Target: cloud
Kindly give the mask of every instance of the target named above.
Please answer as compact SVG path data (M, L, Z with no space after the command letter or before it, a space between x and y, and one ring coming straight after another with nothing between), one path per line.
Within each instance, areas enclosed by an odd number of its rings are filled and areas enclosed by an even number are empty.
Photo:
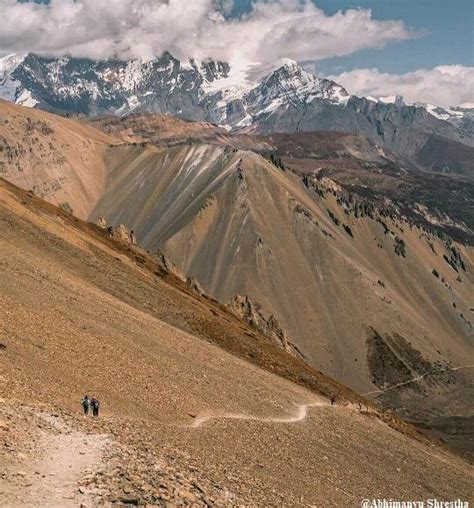
M403 96L406 103L424 102L447 107L461 105L474 102L474 68L461 65L443 65L428 69L421 69L401 75L395 74L382 73L376 69L359 69L328 77L344 86L350 92L357 95L370 95L376 98L398 94Z
M97 59L116 57L125 59L154 57L167 50L179 57L210 58L225 60L240 68L251 65L264 66L283 57L299 60L316 60L349 54L365 48L380 47L392 42L408 39L418 35L401 21L373 20L371 10L352 9L329 16L308 0L286 0L254 1L251 11L234 20L227 15L232 9L233 0L52 0L48 4L10 0L2 0L2 28L0 32L0 52L33 52L49 55L69 55Z

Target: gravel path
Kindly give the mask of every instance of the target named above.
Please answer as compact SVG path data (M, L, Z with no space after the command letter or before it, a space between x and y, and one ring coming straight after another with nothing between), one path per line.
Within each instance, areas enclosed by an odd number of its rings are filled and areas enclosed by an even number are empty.
M292 416L286 417L259 417L243 414L226 413L214 415L205 415L197 416L191 426L192 428L200 427L212 420L221 419L246 420L262 422L277 423L294 423L302 421L306 419L308 415L309 408L324 406L326 407L331 405L321 400L317 400L307 404L298 405L296 411Z
M102 466L102 457L108 439L105 435L95 434L87 434L72 430L62 421L49 415L43 416L53 427L53 432L47 431L42 431L38 446L40 452L37 458L26 464L24 470L17 471L21 481L5 485L2 495L4 500L1 506L10 507L31 507L46 506L50 508L60 508L84 506L93 506L93 497L88 489L79 486L79 482L88 474L92 474Z

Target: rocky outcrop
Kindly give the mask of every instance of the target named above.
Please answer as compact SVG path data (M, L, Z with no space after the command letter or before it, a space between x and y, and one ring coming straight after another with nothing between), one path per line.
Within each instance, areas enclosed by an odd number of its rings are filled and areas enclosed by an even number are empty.
M162 269L178 278L183 281L186 281L186 277L181 270L177 267L175 263L168 258L161 250L157 249L153 254L153 257L158 263Z
M292 355L301 358L305 358L298 349L288 338L285 332L281 327L276 317L272 314L267 313L258 302L252 301L248 296L236 295L234 299L227 305L230 310L241 319L248 324L265 335L277 345Z
M107 227L107 220L103 217L99 217L97 221L96 222L97 226L98 226L103 229L106 229Z
M187 287L193 291L194 292L201 296L206 295L206 293L204 289L199 282L194 276L188 276L186 280Z
M129 243L131 242L130 238L130 234L127 228L124 224L119 224L119 225L113 228L113 237L118 240L121 241Z

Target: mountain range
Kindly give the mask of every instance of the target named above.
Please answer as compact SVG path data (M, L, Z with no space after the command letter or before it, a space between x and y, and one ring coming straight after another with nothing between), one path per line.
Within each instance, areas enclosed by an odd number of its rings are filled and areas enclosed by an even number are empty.
M472 375L463 369L472 350L473 319L474 169L473 110L422 104L406 105L401 97L356 97L333 81L317 77L289 59L254 81L240 75L225 62L191 60L182 62L167 52L155 59L134 61L47 58L32 54L0 58L0 97L10 102L0 101L0 176L84 220L135 231L139 245L183 277L196 292L221 303L290 354L361 393L377 398L380 405L438 433L459 449L472 452L467 437L473 413L466 401L472 393Z
M473 121L474 112L468 109L440 107L428 104L406 105L401 97L377 99L352 95L335 82L317 77L289 59L263 78L253 81L244 78L225 62L190 60L182 63L168 52L154 59L125 61L113 60L97 61L67 57L47 58L32 54L7 56L0 60L0 97L20 105L35 107L64 115L84 116L121 115L142 112L160 113L196 121L206 121L233 131L248 132L261 132L338 131L362 134L381 146L397 153L405 162L409 161L421 168L444 173L472 172ZM434 151L437 157L429 157Z

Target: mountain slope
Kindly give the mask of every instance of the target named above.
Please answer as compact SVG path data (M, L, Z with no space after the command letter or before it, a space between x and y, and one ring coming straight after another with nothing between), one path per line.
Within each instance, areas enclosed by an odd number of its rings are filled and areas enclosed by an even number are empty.
M153 261L144 254L109 239L99 228L89 225L1 181L0 186L1 255L2 343L0 362L2 368L0 437L9 444L0 450L5 471L0 481L4 501L11 504L24 501L36 481L29 461L42 455L41 439L47 439L53 462L57 436L66 435L95 444L106 438L108 444L99 464L90 465L96 474L75 484L75 496L88 495L93 502L108 501L162 503L203 506L210 503L253 504L331 504L339 506L357 505L364 496L468 498L473 475L467 463L435 445L416 440L386 426L371 409L372 418L347 405L327 406L324 398L234 356L206 341L215 326L216 337L233 335L244 339L247 328L211 302L185 294L171 277L167 283L147 268ZM79 399L86 389L102 398L102 417L95 423L79 415ZM258 354L265 356L299 362L267 345ZM304 404L321 404L306 411L298 408ZM203 421L211 415L224 417Z
M82 217L86 217L104 189L106 170L103 160L108 144L120 142L95 129L34 109L19 108L5 101L0 101L1 122L0 143L0 175L27 189L33 189L37 195L69 208L73 202L73 212Z
M473 328L458 315L469 316L469 294L472 288L470 254L465 248L459 247L467 271L462 271L461 282L455 281L459 274L441 257L447 248L441 241L396 219L379 215L383 210L374 212L373 218L356 217L349 206L347 215L337 197L326 191L323 197L309 191L297 176L283 172L253 153L236 151L210 145L183 145L165 150L150 148L144 152L125 147L110 152L107 164L111 171L107 189L91 216L92 220L104 216L114 223L124 223L136 231L140 242L148 249L163 248L184 272L196 276L209 294L224 302L232 300L236 294L248 294L274 313L309 361L344 382L361 390L368 389L365 353L368 326L405 337L426 353L430 350L433 360L438 359L437 349L446 352L448 343L453 363L461 363L466 353L463 337L467 338ZM432 273L433 268L442 274L446 282L441 284ZM398 243L406 245L406 257L397 252ZM459 302L462 307L454 309L450 300ZM398 315L404 315L404 323L399 321Z
M472 248L458 244L443 236L439 237L400 216L396 208L383 200L373 200L347 193L331 179L304 178L282 169L255 152L219 144L188 142L171 146L115 142L102 145L107 173L103 190L85 217L95 220L102 216L112 225L124 224L135 231L140 245L151 251L164 250L187 275L195 276L208 294L226 304L239 295L247 296L276 318L290 341L295 344L310 364L360 392L379 390L420 377L427 371L464 365L472 352ZM407 396L402 405L393 405L415 417L419 408L415 402L422 386L426 406L441 408L449 416L469 417L472 411L469 394L472 372L465 370L438 374L435 382L424 379L403 389ZM83 199L83 195L71 194L73 210ZM59 197L52 194L48 198L59 205ZM76 122L60 119L73 129Z
M431 164L433 171L421 171L415 163L402 160L392 152L377 145L361 135L332 132L301 132L291 134L277 133L264 136L240 135L226 141L237 147L250 149L282 163L285 168L298 174L305 180L331 178L348 189L381 202L388 200L400 213L421 225L442 231L464 243L474 244L474 213L472 201L474 193L472 165L464 146L452 142L453 160L460 160L458 174L434 170L440 169L437 147L442 151L447 147L442 142L431 144L428 151L422 150L426 165Z

